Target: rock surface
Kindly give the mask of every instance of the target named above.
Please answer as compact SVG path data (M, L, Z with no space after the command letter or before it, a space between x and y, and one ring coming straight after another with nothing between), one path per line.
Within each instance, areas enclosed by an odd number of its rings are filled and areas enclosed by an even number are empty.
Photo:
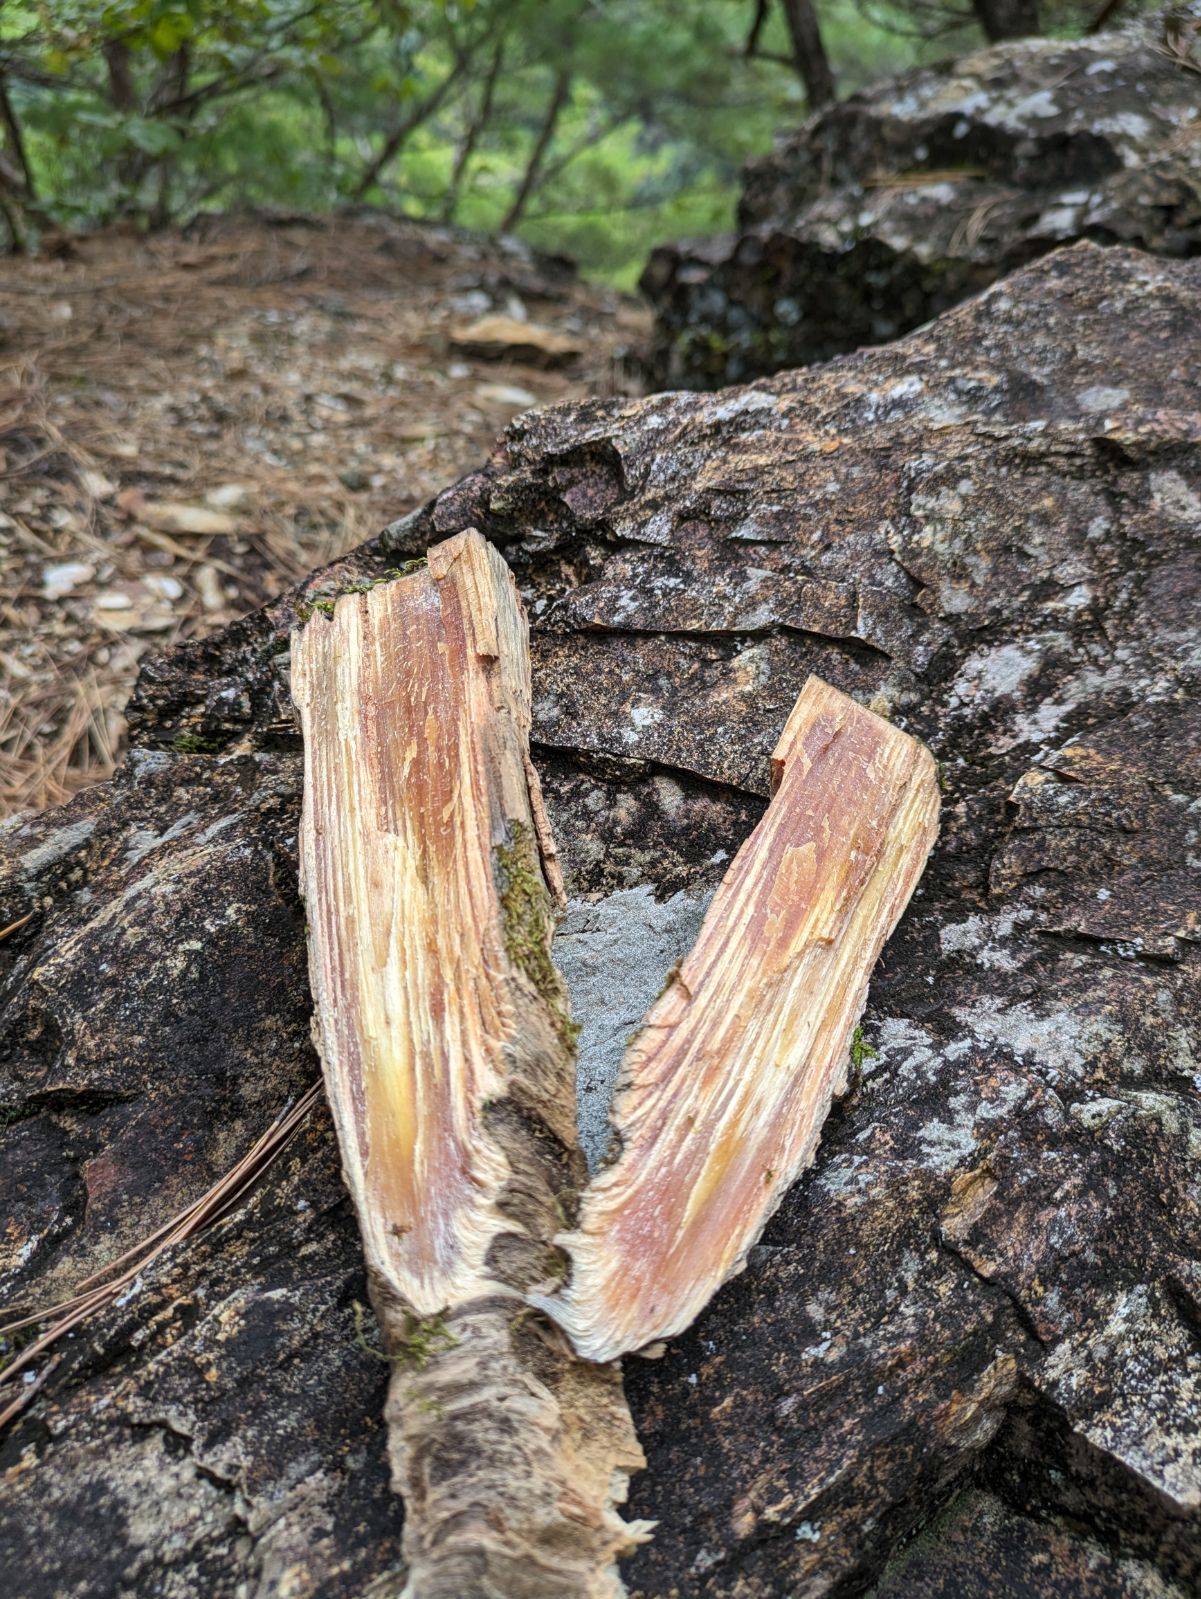
M747 170L735 233L662 247L652 255L641 282L657 313L651 364L664 385L703 388L740 381L895 338L1066 241L1127 244L1176 258L1201 252L1201 12L1172 14L1074 43L1037 38L1002 44L865 89L815 117Z
M814 1167L785 1200L748 1267L659 1362L628 1361L627 1386L648 1459L628 1508L661 1524L625 1574L640 1599L768 1599L875 1591L884 1599L1014 1594L1183 1598L1201 1582L1201 861L1201 415L1201 266L1084 245L1049 257L901 343L712 398L683 394L561 407L514 422L488 465L305 587L310 601L472 523L504 546L535 616L535 751L576 899L651 886L659 898L710 888L765 804L768 753L806 674L814 670L925 738L945 765L944 835L872 985L861 1082L831 1119ZM9 858L0 924L37 912L1 944L6 1300L45 1303L205 1189L315 1075L294 856L300 766L281 653L298 594L145 667L132 716L136 749L114 781L0 833ZM18 1599L394 1595L401 1510L388 1491L381 1420L386 1369L356 1344L351 1302L364 1297L359 1253L326 1116L318 1112L247 1201L195 1242L172 1251L64 1347L67 1358L1 1440L0 1559Z

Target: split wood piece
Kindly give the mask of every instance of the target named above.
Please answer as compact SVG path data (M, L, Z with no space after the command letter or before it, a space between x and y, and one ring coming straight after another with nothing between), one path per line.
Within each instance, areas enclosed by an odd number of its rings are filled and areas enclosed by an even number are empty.
M562 1324L583 1356L602 1362L683 1330L745 1259L788 1187L812 1160L833 1095L845 1086L852 1030L864 1007L870 972L921 875L937 833L939 797L935 764L923 745L812 676L793 709L773 756L771 802L762 821L737 855L713 900L694 948L671 977L627 1051L611 1117L620 1153L595 1176L585 1194L577 1230L560 1238L573 1260L568 1287L535 1300Z
M604 1599L621 1593L615 1559L647 1535L646 1524L625 1525L616 1513L631 1472L643 1464L616 1369L578 1361L559 1332L522 1302L562 1280L567 1259L552 1242L586 1177L575 1134L574 1031L549 951L558 874L529 754L530 688L527 624L508 567L472 530L431 549L426 569L337 599L330 620L319 613L292 640L292 688L306 743L300 874L307 907L315 1031L349 1188L359 1218L371 1292L393 1373L387 1412L394 1484L406 1502L407 1595L443 1599L502 1594L511 1599Z

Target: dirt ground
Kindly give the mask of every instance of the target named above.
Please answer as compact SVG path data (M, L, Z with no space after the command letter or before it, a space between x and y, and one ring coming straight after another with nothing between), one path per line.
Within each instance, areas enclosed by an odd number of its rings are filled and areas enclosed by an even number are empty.
M187 232L140 238L113 232L76 242L54 257L0 263L0 814L53 804L108 774L123 748L125 706L143 654L222 626L367 537L486 456L499 429L522 409L592 393L634 392L649 318L634 302L576 280L568 267L517 247L364 213L320 223L298 218L209 220Z

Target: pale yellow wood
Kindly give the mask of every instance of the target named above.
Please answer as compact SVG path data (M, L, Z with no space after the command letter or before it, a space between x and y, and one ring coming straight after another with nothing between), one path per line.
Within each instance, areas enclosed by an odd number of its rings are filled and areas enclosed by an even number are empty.
M589 1359L607 1360L683 1330L744 1259L788 1187L812 1159L832 1096L845 1080L851 1032L864 1006L871 970L920 877L936 835L939 801L935 764L923 745L814 677L808 680L772 757L774 795L762 822L737 854L709 909L695 946L672 977L627 1051L612 1116L620 1154L590 1182L576 1229L560 1238L573 1257L570 1284L550 1295L535 1295Z
M396 1364L387 1408L394 1483L404 1497L409 1599L457 1599L496 1592L517 1599L612 1599L621 1592L615 1558L647 1534L617 1515L630 1473L643 1463L615 1368L585 1364L524 1301L562 1279L567 1262L552 1240L586 1175L575 1141L573 1037L565 993L548 955L559 876L529 754L530 686L526 620L512 578L499 554L473 530L433 548L422 571L338 599L330 619L318 613L292 639L292 687L305 738L305 785L299 856L309 930L314 1029L385 1346Z

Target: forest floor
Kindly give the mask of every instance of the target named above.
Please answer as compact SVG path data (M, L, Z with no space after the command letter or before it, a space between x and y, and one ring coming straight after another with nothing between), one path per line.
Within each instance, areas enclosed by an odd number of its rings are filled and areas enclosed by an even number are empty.
M183 234L137 237L114 231L74 242L56 257L3 262L0 272L0 814L49 805L108 775L123 749L125 706L143 654L223 626L371 535L487 456L500 429L522 409L591 394L635 392L649 317L636 303L576 279L568 265L518 246L361 212L331 221L249 218L212 220Z

